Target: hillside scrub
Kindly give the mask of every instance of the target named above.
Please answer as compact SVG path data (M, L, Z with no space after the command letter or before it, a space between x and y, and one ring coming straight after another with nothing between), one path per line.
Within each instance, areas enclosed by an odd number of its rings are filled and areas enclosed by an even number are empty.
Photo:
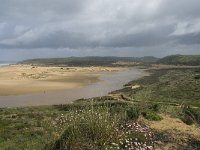
M113 115L114 114L109 113L108 108L104 107L92 108L93 109L84 110L74 114L73 120L72 124L67 125L66 129L61 136L55 143L52 149L57 150L61 149L64 150L73 150L75 149L80 150L85 149L89 150L110 149L124 149L124 150L141 148L150 150L153 149L153 133L146 127L144 127L134 121L130 118L124 120L126 117L125 113L121 114L122 115L117 114Z
M200 55L170 55L172 56L167 56L157 61L158 63L172 65L187 65L196 66L200 65Z
M115 93L121 93L133 101L143 101L160 104L165 103L177 105L191 105L196 107L200 107L200 87L200 80L199 80L195 78L199 73L199 68L195 68L197 69L169 69L151 70L151 75L149 76L144 77L141 79L128 83L129 86L136 85L140 85L143 87L140 89L135 90L130 88L126 88L121 90L119 90Z

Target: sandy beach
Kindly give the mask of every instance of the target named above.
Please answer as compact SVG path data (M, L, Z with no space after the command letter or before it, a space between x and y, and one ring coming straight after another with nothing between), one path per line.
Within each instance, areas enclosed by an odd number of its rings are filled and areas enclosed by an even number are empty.
M117 71L125 69L126 68L114 67L39 67L28 65L10 65L8 66L4 66L0 67L0 96L17 95L30 93L41 92L45 92L50 90L54 90L71 89L81 87L99 81L98 77L98 73L102 72L106 72Z

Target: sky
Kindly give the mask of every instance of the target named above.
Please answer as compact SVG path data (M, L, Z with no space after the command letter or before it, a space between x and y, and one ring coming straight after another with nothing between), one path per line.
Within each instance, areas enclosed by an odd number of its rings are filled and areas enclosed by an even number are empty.
M112 0L0 0L0 60L20 60L34 58L63 57L76 56L128 56L132 57L151 56L162 57L173 54L200 54L200 0Z

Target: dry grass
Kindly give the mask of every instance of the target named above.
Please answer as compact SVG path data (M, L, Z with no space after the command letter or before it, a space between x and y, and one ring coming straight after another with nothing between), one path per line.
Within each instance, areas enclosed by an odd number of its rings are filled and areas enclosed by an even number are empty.
M200 128L195 125L188 125L184 123L178 118L174 118L168 115L162 115L163 119L164 120L158 121L149 121L143 118L138 119L141 120L139 121L145 124L152 129L158 133L157 136L156 149L161 149L165 150L172 149L179 149L181 144L181 146L189 147L191 145L188 145L190 141L194 139L198 141L200 140Z

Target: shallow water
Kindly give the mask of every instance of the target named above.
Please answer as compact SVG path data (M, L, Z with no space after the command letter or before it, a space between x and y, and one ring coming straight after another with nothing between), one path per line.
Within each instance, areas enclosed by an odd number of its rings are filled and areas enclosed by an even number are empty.
M106 95L110 92L124 87L122 86L130 81L137 79L145 75L145 73L142 69L132 68L128 70L117 71L113 72L107 72L96 74L99 75L100 82L93 83L86 86L80 88L68 89L64 90L48 91L44 93L34 93L22 95L10 96L0 96L0 107L11 107L32 106L46 105L59 104L63 104L72 102L74 100L82 98L88 98Z

